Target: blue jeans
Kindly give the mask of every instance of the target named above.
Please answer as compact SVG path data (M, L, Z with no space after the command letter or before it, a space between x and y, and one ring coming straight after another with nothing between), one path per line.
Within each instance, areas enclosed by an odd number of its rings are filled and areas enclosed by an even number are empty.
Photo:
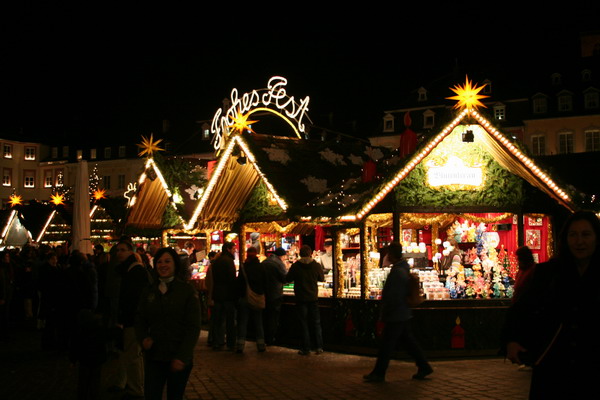
M256 343L258 347L266 345L265 344L263 322L262 316L263 310L257 310L250 307L245 299L241 299L239 303L238 316L238 321L237 340L236 349L243 351L247 334L247 328L250 318L253 322Z
M171 361L165 361L145 360L145 379L144 396L145 400L162 400L163 396L163 389L166 383L167 391L167 400L176 400L183 399L185 389L193 366L190 362L182 371L173 372L171 369Z
M412 357L419 368L427 367L428 363L421 348L413 334L409 319L408 321L386 322L384 328L382 341L379 350L376 363L374 368L372 374L385 377L386 372L392 355L396 348L398 343L402 343L407 353Z
M236 337L236 328L235 324L236 314L236 309L234 301L215 301L213 308L213 313L211 318L214 318L213 322L214 333L212 347L222 347L225 343L229 349L233 349L235 347Z
M301 350L307 352L310 350L310 334L309 327L312 326L314 334L316 349L323 349L322 329L321 328L320 313L317 300L313 302L298 302L296 305L299 321L301 326L302 338Z

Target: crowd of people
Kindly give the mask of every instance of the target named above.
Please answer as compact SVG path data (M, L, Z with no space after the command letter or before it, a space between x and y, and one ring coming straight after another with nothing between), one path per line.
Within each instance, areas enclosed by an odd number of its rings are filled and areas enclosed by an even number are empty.
M127 238L122 238L106 252L101 244L89 255L65 247L29 246L0 252L0 340L11 341L11 324L23 323L41 330L41 349L66 354L79 370L78 399L93 399L98 397L102 368L112 356L118 363L117 373L110 377L111 388L129 398L162 399L165 389L169 400L182 398L193 364L193 352L199 338L202 320L199 292L190 282L190 268L193 249L178 251L171 247L139 249ZM576 212L568 219L559 236L557 256L546 262L535 265L530 249L518 248L519 268L515 296L508 312L502 346L508 360L532 370L530 399L549 398L556 394L583 396L593 389L593 378L599 373L594 331L600 298L596 289L599 272L600 221L593 212ZM304 245L299 249L299 258L289 266L286 250L279 248L261 260L257 248L252 245L245 249L246 258L236 267L236 243L225 242L220 252L210 252L206 280L207 298L210 312L208 342L214 351L226 349L239 353L244 353L250 326L253 331L258 352L263 352L277 340L284 285L293 281L297 314L301 335L299 354L305 356L324 352L318 303L318 283L324 281L324 265L313 260L311 247ZM386 259L392 269L383 289L380 319L384 325L380 349L373 370L363 378L367 382L384 382L392 351L402 343L419 368L412 378L424 379L434 372L410 329L411 311L405 299L410 271L399 244L395 243L387 247ZM265 299L262 305L257 305L249 297L250 292Z
M130 399L162 399L165 389L169 399L181 399L193 364L193 350L200 336L201 320L199 292L188 282L190 261L186 257L187 253L168 247L150 246L146 249L135 246L129 238L123 237L107 251L101 243L95 246L92 254L85 254L78 250L69 250L67 246L31 246L3 251L0 260L0 309L1 313L0 338L10 342L13 326L24 325L41 330L41 349L63 355L78 369L77 399L97 399L101 392L100 386L103 370L109 361L117 365L108 379L109 390Z
M208 341L213 350L228 350L243 354L250 322L258 352L263 352L277 341L281 309L283 301L283 288L286 283L293 282L297 313L302 335L302 343L298 354L309 355L312 346L316 354L321 354L323 350L322 332L318 304L318 282L324 282L323 266L312 259L312 248L304 244L299 251L300 258L289 266L287 260L287 252L282 248L278 248L261 261L259 257L260 251L258 247L250 245L246 250L246 257L240 264L238 273L235 265L236 245L232 242L226 242L221 251L213 256L207 274L207 282L209 305L211 314ZM247 296L249 290L264 298L264 305L257 307L250 303ZM316 341L311 347L311 335Z
M183 249L150 245L146 248L134 245L129 238L124 237L111 246L96 244L91 255L63 246L27 246L3 251L0 255L0 340L11 341L11 326L24 325L41 331L41 349L66 356L78 369L78 399L93 399L99 396L103 369L108 362L119 365L108 378L109 391L123 394L123 398L160 399L166 389L169 399L181 399L193 364L193 350L199 338L202 321L200 294L190 280L192 263L196 262L194 248L186 243ZM293 281L302 336L300 355L309 355L311 348L311 335L317 340L313 347L315 354L323 353L323 343L318 305L318 282L324 281L323 266L312 258L312 249L306 245L299 249L299 259L293 263L288 263L286 250L279 248L260 259L258 247L249 245L238 269L235 262L237 251L235 243L226 241L220 252L210 252L206 281L209 322L208 342L215 351L224 349L244 353L247 335L254 335L258 353L277 342L284 284ZM256 309L247 300L246 294L250 289L264 298L264 305Z

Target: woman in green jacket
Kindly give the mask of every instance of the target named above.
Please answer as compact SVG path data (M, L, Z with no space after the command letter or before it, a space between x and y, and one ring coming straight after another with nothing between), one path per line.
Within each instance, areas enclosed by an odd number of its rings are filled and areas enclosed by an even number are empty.
M177 254L173 248L160 248L154 258L154 265L158 280L148 287L141 299L136 325L136 332L144 352L144 363L145 367L144 388L146 400L162 399L163 387L167 386L167 400L182 399L189 376L193 366L193 352L199 338L201 323L201 316L199 300L196 289L187 282L181 279L181 265Z

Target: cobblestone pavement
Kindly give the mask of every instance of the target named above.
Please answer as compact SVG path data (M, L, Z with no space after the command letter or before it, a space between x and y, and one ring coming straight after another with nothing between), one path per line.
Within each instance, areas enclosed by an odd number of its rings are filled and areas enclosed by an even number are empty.
M434 371L429 380L419 381L410 378L416 369L412 363L404 359L392 360L385 383L363 383L362 376L370 371L375 360L373 356L366 356L328 352L318 355L300 356L295 349L273 346L263 353L257 353L253 342L247 342L245 354L238 354L226 351L213 351L206 344L206 333L204 330L196 349L195 364L186 392L186 399L215 399L239 400L262 399L334 400L389 399L459 399L463 400L526 399L530 373L525 371L518 371L516 366L499 358L469 359L449 359L431 360ZM39 332L32 328L15 331L11 341L0 343L0 400L70 400L75 398L76 369L72 368L64 356L39 350ZM118 396L102 391L99 399L116 400Z

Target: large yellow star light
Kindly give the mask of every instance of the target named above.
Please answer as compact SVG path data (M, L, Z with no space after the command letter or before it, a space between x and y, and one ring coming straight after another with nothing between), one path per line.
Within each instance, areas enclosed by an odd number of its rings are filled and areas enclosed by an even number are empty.
M489 97L490 96L480 95L479 93L486 85L480 86L473 85L466 76L466 82L464 86L458 85L450 89L456 93L456 96L448 97L446 99L454 100L458 101L453 108L458 108L475 109L480 106L483 107L487 107L478 100Z
M142 135L142 143L136 145L142 149L138 154L140 156L147 155L147 157L151 158L154 152L160 151L164 151L164 149L158 146L163 139L161 139L154 141L152 133L149 139Z
M62 194L55 194L51 195L51 202L55 205L59 205L64 204L64 195Z
M254 123L259 121L253 120L255 121L249 121L248 119L250 115L251 114L247 114L241 115L237 114L236 116L232 118L232 121L230 125L230 128L234 131L236 130L240 132L247 131L254 133L250 126Z
M12 194L9 198L9 203L11 206L12 207L22 204L22 196L14 194Z
M105 198L106 190L104 189L97 189L97 190L93 192L93 197L95 200L99 200Z

